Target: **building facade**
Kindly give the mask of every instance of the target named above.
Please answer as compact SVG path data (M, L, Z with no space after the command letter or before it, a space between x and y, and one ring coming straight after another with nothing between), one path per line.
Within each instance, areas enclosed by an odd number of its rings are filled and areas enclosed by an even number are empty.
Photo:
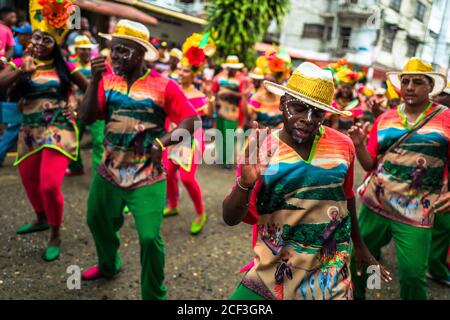
M297 0L291 2L291 9L285 18L283 27L279 34L279 43L289 51L294 58L313 61L323 66L332 61L345 57L358 69L368 72L369 78L382 79L386 71L391 70L401 69L407 58L411 56L422 55L428 34L428 27L432 9L432 0Z

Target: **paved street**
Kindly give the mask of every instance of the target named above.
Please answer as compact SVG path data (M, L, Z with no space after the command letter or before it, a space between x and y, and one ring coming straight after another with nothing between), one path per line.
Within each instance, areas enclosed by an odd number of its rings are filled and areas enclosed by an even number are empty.
M63 254L58 261L50 263L45 262L40 258L47 242L48 232L18 237L14 231L19 225L32 221L33 214L10 157L0 170L0 188L1 218L4 226L0 230L0 299L140 299L139 280L140 271L139 256L139 248L132 216L127 216L125 224L121 231L122 241L123 272L111 281L99 280L94 282L82 283L81 290L68 290L66 284L67 276L66 269L71 265L77 265L84 269L96 261L94 244L85 221L87 195L91 174L89 150L83 150L83 157L88 174L78 177L65 178L63 189L66 201L62 246ZM234 227L227 227L221 217L221 202L233 183L234 175L213 166L201 166L198 171L198 177L203 189L204 200L209 219L205 230L198 237L191 236L189 232L190 223L194 216L193 207L184 188L181 194L181 215L164 220L162 231L166 246L166 279L169 299L227 299L232 293L240 277L239 268L252 259L251 244L251 227L244 224ZM381 290L374 290L368 295L372 299L399 299L399 291L397 279L395 275L394 250L391 243L383 252L383 262L394 274L394 281L388 285L383 285ZM429 283L431 299L450 299L450 291L439 284ZM362 171L357 168L356 180L360 182Z

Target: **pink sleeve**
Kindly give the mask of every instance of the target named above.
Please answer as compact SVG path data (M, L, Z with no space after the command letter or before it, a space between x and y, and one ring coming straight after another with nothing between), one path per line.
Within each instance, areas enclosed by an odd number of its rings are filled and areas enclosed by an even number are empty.
M180 88L173 80L169 80L165 89L164 96L164 108L170 120L176 124L179 124L183 120L187 118L192 117L197 115L197 113Z
M72 73L75 71L76 71L76 66L72 63L68 61L66 61L66 64L69 69L69 72Z
M258 109L259 108L261 104L258 102L254 100L252 100L251 98L247 101L248 105L250 105L256 109Z
M21 58L15 58L17 59L13 59L12 62L9 63L13 64L10 66L14 69L19 68L21 66L23 59Z
M378 145L378 137L377 133L378 129L377 130L378 124L378 119L376 119L372 127L367 143L367 150L372 157L372 158L375 162L377 160L377 156L379 152Z
M103 120L105 119L105 109L106 99L104 85L104 80L102 79L99 84L98 89L98 94L99 110L99 114L98 119Z
M219 88L218 79L217 75L215 78L214 76L212 87L212 91L215 93L217 93Z
M13 34L12 33L10 29L8 27L6 37L5 42L6 40L6 46L15 46L16 44L14 40Z

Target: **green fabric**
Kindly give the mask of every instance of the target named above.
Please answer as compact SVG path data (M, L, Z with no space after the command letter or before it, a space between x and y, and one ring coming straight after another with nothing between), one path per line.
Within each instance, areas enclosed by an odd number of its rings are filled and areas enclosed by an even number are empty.
M230 300L266 300L265 298L259 295L253 291L244 286L241 282L239 284L236 289L232 296L231 295Z
M42 258L46 261L49 262L56 260L60 255L61 251L59 247L57 246L48 246L45 251Z
M134 217L140 243L141 275L141 294L143 299L161 300L166 299L166 288L164 284L164 244L160 232L166 196L166 184L165 180L133 190L129 190L117 187L96 173L93 178L88 199L88 205L87 222L94 239L98 256L98 265L101 272L107 277L111 277L120 271L121 261L118 249L120 245L119 231L123 224L124 218L122 213L126 204L129 208Z
M94 122L94 123L90 125L90 129L92 142L92 166L94 173L101 162L103 156L104 146L103 147L104 136L105 120L98 120Z
M221 142L218 140L216 146L216 153L217 151L216 159L222 161L222 164L234 164L234 150L235 142L229 145L227 151L227 141L226 130L229 129L233 130L234 133L238 126L238 120L227 120L218 116L217 121L217 128L221 133L223 138L221 146L217 144Z
M369 251L373 254L375 258L379 259L381 254L381 248L389 243L392 237L394 241L397 258L398 274L400 285L400 297L403 299L413 300L418 299L427 299L426 272L428 268L428 259L430 250L431 236L431 229L415 227L388 219L370 210L362 204L359 212L358 221L361 234ZM361 277L357 277L353 253L351 267L352 277L355 287L354 295L356 299L364 299L367 280L367 274L363 268Z
M72 172L78 172L82 171L84 167L83 164L81 154L81 149L80 146L77 150L77 161L71 160L68 169ZM85 130L86 127L84 123L81 119L77 119L76 122L77 125L79 130L79 136L78 140L79 140L81 144L81 141L84 134Z
M50 225L46 223L41 225L35 226L32 225L34 224L27 224L20 227L16 229L16 234L25 234L43 231L50 229Z
M429 271L432 276L437 279L444 280L449 279L450 275L449 270L447 266L447 258L448 250L450 243L450 215L446 214L436 214L434 224L432 231L431 249L429 259Z

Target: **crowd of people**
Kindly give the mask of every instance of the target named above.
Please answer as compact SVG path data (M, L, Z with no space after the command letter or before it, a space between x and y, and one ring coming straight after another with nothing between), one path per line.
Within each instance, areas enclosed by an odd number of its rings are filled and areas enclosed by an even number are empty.
M88 19L83 17L80 30L69 30L67 20L52 0L30 0L30 23L18 22L14 11L7 8L0 10L1 69L0 74L0 123L6 124L0 144L0 165L8 151L17 146L16 165L25 191L35 215L34 221L16 228L19 235L50 230L50 238L41 258L50 263L60 257L64 206L64 198L61 187L65 177L85 174L79 145L84 133L91 132L93 175L87 201L87 224L94 240L98 260L81 275L84 281L113 277L122 270L119 233L126 213L133 216L140 243L141 273L141 294L143 299L165 299L164 270L165 250L160 231L163 218L179 214L179 179L187 190L195 212L190 229L192 236L204 231L208 218L196 172L207 147L214 149L215 161L228 171L237 168L235 184L223 203L223 219L229 226L243 222L253 226L252 246L256 257L242 269L243 277L231 299L364 299L368 266L376 266L381 280L391 281L390 273L379 263L381 248L394 240L402 299L427 299L426 276L450 286L450 275L447 260L450 238L450 194L448 190L450 149L450 84L444 75L434 72L430 63L412 56L401 71L387 73L384 85L371 85L362 71L355 71L345 58L322 68L311 62L303 62L295 68L286 50L274 47L259 55L250 68L235 55L218 58L213 35L194 33L178 48L169 48L167 41L151 37L147 27L135 21L119 20L111 34L92 34ZM353 191L355 158L368 174L357 191ZM248 132L243 146L237 143L238 132ZM186 133L193 138L187 143L179 143L179 136ZM71 6L71 1L61 0L57 6ZM360 196L362 204L358 210L354 199ZM210 144L205 137L209 134L216 138Z

